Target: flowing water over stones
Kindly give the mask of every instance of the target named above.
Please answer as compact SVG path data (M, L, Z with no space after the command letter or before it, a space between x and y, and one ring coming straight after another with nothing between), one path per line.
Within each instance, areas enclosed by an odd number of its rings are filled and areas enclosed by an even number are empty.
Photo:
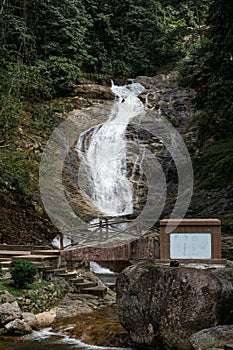
M115 290L115 286L117 277L118 277L119 273L111 271L111 270L105 267L100 266L99 264L94 261L91 261L90 264L90 271L91 271L98 275L98 276L103 283L109 288L113 290Z
M133 348L127 347L128 336L124 329L120 325L114 308L103 308L91 314L83 315L79 315L79 317L69 319L57 322L53 327L44 328L39 331L35 331L30 335L16 339L12 337L4 338L0 338L0 350L31 350L32 348L35 350L103 350L128 350Z

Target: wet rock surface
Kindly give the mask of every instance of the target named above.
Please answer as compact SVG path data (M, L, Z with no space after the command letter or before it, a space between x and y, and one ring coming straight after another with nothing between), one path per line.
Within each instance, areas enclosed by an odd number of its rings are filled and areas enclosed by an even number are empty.
M100 297L93 295L83 293L81 294L71 293L67 293L60 303L56 309L56 320L58 320L77 316L78 315L89 313L98 308L98 307L111 306L115 304L115 293L109 289L104 297Z
M172 71L158 74L153 77L139 76L135 81L140 83L148 90L141 94L140 98L148 108L164 116L178 131L182 137L192 158L198 155L200 151L199 146L199 140L198 123L195 123L195 118L193 104L193 99L196 93L194 90L182 88L177 83L178 69L173 69ZM233 202L233 186L231 185L224 188L199 189L195 187L191 202L185 218L195 218L219 218L222 223L223 240L222 245L224 256L229 259L233 259L233 252L232 248L233 238L231 234L232 228ZM157 146L153 149L151 146L152 137L148 135L147 146L149 150L158 157L159 161L163 164L164 159L166 163L171 165L162 169L169 174L167 179L168 189L168 194L167 201L162 216L168 218L172 211L176 194L177 183L176 170L169 157L166 159L166 153L163 148ZM206 141L204 147L207 148L213 143L212 139ZM144 203L142 198L141 203Z
M124 328L120 325L117 313L116 307L112 306L105 306L103 305L92 312L86 312L74 318L72 317L64 319L57 319L54 324L53 327L54 330L62 333L69 334L72 338L79 339L84 343L96 346L124 347L124 346L128 345L129 339L128 335ZM97 302L94 298L90 303ZM70 327L71 324L74 327Z
M166 348L174 348L184 350L192 348L190 340L191 335L201 330L222 324L233 324L233 306L232 267L213 269L201 269L185 267L172 267L147 263L141 263L125 269L118 278L116 287L117 293L117 299L120 321L124 328L128 331L131 338L140 348L153 349L157 346L163 346Z
M146 89L139 97L143 102L147 111L153 113L155 117L161 114L167 118L183 135L191 152L195 152L196 142L196 130L192 129L190 125L190 121L192 109L192 98L194 94L192 90L180 88L177 83L178 70L174 70L167 74L158 74L154 77L138 77L133 82L142 84ZM74 147L71 147L70 151L65 161L64 173L64 177L66 188L66 196L73 209L85 220L91 219L91 216L95 217L100 215L93 206L91 201L92 185L88 181L84 168L80 168L80 160ZM161 139L152 134L147 130L140 128L140 122L135 129L135 125L128 124L126 135L127 139L141 145L146 146L149 151L158 156L163 164L169 163L169 169L164 171L170 172L168 182L174 177L174 166L164 144ZM140 171L140 162L135 165L135 155L133 150L133 161L131 165L130 147L128 147L128 176L133 183L134 191L134 207L136 215L142 209L147 197L146 177ZM76 87L76 92L78 96L86 99L92 99L113 100L115 97L110 87L93 84L83 84ZM94 112L89 108L85 113L77 113L78 117L78 122L83 131L88 130L85 134L85 145L88 147L92 134L96 127L88 128L85 126L89 116L93 120ZM95 125L101 122L101 117L104 113L107 118L108 111L105 105L99 107L99 111L98 118ZM82 190L80 190L80 181L78 177L82 179ZM74 111L68 114L69 117L75 112Z

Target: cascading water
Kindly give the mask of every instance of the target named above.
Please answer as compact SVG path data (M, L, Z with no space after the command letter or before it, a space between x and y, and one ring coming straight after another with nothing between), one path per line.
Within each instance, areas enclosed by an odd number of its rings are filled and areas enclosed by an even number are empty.
M92 135L88 145L86 141L86 136L90 134L90 130L82 133L76 146L76 149L82 162L88 170L88 179L92 189L92 200L93 204L100 212L106 216L121 216L133 213L133 192L132 185L127 177L126 146L125 131L130 120L142 111L143 105L137 96L145 89L141 84L135 83L127 86L112 86L112 90L116 95L116 102L113 107L108 120L102 125L97 125L92 131Z

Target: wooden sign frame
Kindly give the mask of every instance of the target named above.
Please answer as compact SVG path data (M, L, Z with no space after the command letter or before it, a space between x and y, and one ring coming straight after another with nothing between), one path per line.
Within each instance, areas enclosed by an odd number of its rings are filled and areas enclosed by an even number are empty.
M221 221L217 219L182 219L181 221L176 219L164 219L160 221L160 256L161 262L168 262L173 260L177 260L183 263L195 263L218 264L225 264L227 260L222 259L221 248ZM174 237L178 238L176 243L181 245L181 254L178 253L178 248L171 249L171 244L175 243ZM185 237L187 242L187 258L185 255ZM198 249L202 247L203 252L199 254ZM203 244L211 245L208 247L203 247ZM199 243L199 247L196 245L195 240ZM171 250L177 252L171 254ZM189 237L195 238L193 241ZM170 230L167 230L168 226Z

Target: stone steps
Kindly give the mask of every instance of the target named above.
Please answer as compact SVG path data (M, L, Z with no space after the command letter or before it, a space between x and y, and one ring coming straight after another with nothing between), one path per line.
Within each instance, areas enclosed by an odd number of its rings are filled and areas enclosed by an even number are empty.
M55 275L62 278L66 278L65 279L70 281L75 280L76 280L77 274L76 272L69 272L65 273L59 273Z
M107 291L107 288L98 285L98 282L85 279L76 272L78 271L68 271L64 269L49 269L45 268L44 270L43 268L43 278L49 281L57 281L61 283L64 281L64 286L65 288L69 288L71 289L73 293L82 294L88 294L103 297Z
M46 274L51 274L56 275L61 273L65 273L68 271L64 268L57 268L55 269L50 267L46 267L45 266L44 271Z
M76 277L78 278L72 279L70 281L71 283L75 285L75 284L82 283L84 282L84 278L80 277Z
M7 267L3 267L2 269L3 273L5 273L9 271L9 268Z
M2 258L6 257L10 258L14 256L26 256L31 254L31 252L29 251L21 251L5 250L1 251L0 249L0 258Z
M31 254L27 255L18 255L12 256L12 260L21 259L33 262L46 260L53 259L57 259L58 257L58 255L38 255Z
M83 282L75 283L75 288L77 292L80 292L87 291L87 290L98 286L98 283L91 281L84 280Z
M68 271L64 268L55 268L58 264L58 258L60 255L60 251L53 249L48 249L48 247L34 246L35 247L25 246L16 246L0 245L0 261L2 265L3 274L7 274L12 260L21 259L32 262L40 268L43 274L43 278L49 281L56 281L60 282L65 281L65 286L69 288L70 287L73 292L80 294L88 294L100 297L103 297L107 291L107 288L102 286L98 285L98 282L83 278L83 277L78 275L77 271Z
M60 251L58 250L53 249L49 250L34 250L32 251L33 255L48 255L46 256L53 255L60 255Z
M9 250L18 251L24 251L41 250L48 250L48 246L30 246L18 245L14 245L0 244L0 251L6 250L11 251ZM49 250L53 250L52 248Z
M50 267L46 267L42 269L43 277L45 280L50 281L55 281L59 279L58 275L61 274L66 274L66 269L62 268L58 269L54 268L52 270L51 265Z
M47 249L50 247L44 246L30 246L10 245L6 245L0 244L0 261L4 269L3 271L4 273L9 270L11 262L16 259L21 259L32 262L40 268L45 268L46 263L50 269L54 266L54 267L58 265L58 259L60 255L60 251L53 249Z
M2 267L4 267L8 268L10 266L11 262L11 260L7 259L2 260L1 258L0 260L0 264L1 262Z
M13 256L11 260L23 260L28 261L36 265L39 269L43 269L45 265L46 266L51 265L57 266L58 259L58 255L39 255L29 254L31 255L26 255L22 256L22 255L17 256ZM51 269L51 266L50 267Z
M94 295L100 297L104 297L105 293L106 295L107 289L108 288L100 286L96 286L94 287L89 288L85 288L81 291L84 293Z

